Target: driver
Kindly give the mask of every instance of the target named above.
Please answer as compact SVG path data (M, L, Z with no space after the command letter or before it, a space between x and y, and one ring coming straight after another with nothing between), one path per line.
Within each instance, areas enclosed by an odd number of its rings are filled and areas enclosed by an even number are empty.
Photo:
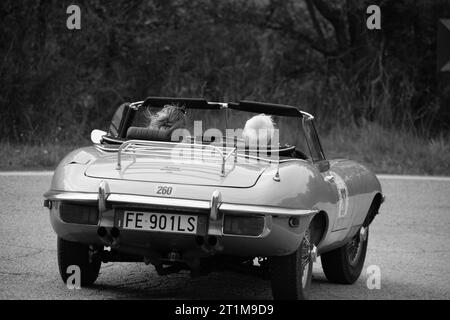
M275 129L275 124L271 116L263 114L259 114L247 120L242 134L246 146L255 147L259 147L263 149L269 146L276 146L276 148L284 149L285 148L287 152L283 151L283 155L289 157L303 159L305 160L309 158L302 151L292 148L288 145L281 147L278 142L279 141L274 141ZM281 150L280 151L280 155L282 155Z

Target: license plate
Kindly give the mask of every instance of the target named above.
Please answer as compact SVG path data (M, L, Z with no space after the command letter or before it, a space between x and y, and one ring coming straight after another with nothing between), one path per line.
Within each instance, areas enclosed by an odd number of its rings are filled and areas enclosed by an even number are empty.
M143 212L129 211L124 211L122 223L122 229L152 231L176 233L196 234L197 232L198 217L193 215L184 215L164 213Z

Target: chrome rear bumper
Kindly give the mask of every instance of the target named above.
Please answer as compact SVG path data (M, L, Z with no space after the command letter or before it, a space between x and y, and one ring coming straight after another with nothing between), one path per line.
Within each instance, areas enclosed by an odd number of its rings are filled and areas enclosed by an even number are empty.
M107 193L100 187L99 193L65 192L49 191L44 196L50 210L52 226L57 234L66 240L96 244L104 244L97 234L98 228L102 227L108 230L119 228L116 208L140 208L151 211L160 209L177 211L181 213L194 213L205 216L207 221L206 234L191 235L145 231L121 230L121 248L125 251L129 248L152 248L152 250L178 250L193 253L211 254L218 253L247 256L266 256L290 254L298 248L304 233L311 219L318 211L255 205L248 205L229 203L220 201L220 193L215 191L210 201L174 198L170 198L125 194ZM99 212L98 225L84 225L64 222L59 215L57 203L64 202L97 205ZM250 216L264 217L264 228L261 234L257 236L225 234L223 229L224 223L224 217L229 215ZM207 238L212 236L218 239L217 244L209 247L199 246L195 239L196 235ZM299 223L293 227L290 223L290 218L295 218Z

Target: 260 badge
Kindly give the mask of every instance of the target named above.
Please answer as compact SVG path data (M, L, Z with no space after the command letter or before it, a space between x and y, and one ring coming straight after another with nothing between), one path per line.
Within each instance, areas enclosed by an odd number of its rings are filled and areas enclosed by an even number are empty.
M170 185L157 185L155 191L156 195L161 196L168 196L172 195L175 191L174 187Z

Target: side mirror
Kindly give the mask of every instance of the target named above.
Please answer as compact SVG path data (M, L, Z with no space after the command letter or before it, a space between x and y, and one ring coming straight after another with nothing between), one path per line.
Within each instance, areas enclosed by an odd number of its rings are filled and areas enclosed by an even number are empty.
M321 161L316 163L316 165L319 171L322 172L328 171L330 168L330 164L328 160L323 160Z
M103 136L104 136L108 133L106 132L101 130L95 129L91 132L91 141L95 144L99 144L102 140Z

